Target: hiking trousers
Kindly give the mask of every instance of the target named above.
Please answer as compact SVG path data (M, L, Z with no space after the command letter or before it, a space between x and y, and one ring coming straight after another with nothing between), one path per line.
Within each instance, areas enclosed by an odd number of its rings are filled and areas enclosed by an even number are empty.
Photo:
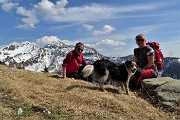
M141 86L140 82L144 79L153 78L157 78L158 74L157 71L151 68L145 70L144 69L142 70L137 70L135 74L132 76L130 81L129 86L131 89L136 90L141 88Z

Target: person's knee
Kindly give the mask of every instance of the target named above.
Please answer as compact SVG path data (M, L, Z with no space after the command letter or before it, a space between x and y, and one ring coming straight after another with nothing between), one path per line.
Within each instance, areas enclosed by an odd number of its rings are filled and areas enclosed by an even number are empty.
M73 76L71 76L75 79L79 79L79 75L77 74L73 74Z
M146 70L141 73L141 75L143 79L147 78L151 78L152 76L152 74L154 71L150 69L151 70Z

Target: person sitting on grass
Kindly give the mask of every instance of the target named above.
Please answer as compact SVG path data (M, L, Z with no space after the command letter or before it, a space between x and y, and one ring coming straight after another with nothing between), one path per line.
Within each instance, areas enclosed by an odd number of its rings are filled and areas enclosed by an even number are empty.
M62 68L63 74L62 72L63 78L68 78L81 79L82 77L82 75L80 74L83 67L87 65L88 64L84 58L83 57L82 53L84 49L84 44L80 42L78 42L75 46L74 50L73 50L68 53L63 61Z

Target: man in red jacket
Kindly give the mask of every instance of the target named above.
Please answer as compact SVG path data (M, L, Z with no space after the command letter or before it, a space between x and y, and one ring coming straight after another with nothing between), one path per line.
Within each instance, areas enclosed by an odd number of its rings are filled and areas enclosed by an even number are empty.
M79 73L78 72L80 68L81 64L83 66L87 65L87 63L83 57L82 53L84 49L84 44L80 42L76 44L74 50L70 51L66 56L66 57L63 61L62 67L63 73L63 78L69 77L68 78L80 79Z

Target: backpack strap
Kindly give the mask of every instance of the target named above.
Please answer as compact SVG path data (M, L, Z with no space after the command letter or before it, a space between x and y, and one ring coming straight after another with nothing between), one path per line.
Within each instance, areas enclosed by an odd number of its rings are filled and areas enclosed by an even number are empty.
M154 69L155 71L156 69L156 62L155 64L156 57L155 50L152 46L148 45L153 49L154 53L154 63L150 68ZM148 55L148 46L145 47L147 48L143 51L145 51L144 54L148 57L147 53Z

